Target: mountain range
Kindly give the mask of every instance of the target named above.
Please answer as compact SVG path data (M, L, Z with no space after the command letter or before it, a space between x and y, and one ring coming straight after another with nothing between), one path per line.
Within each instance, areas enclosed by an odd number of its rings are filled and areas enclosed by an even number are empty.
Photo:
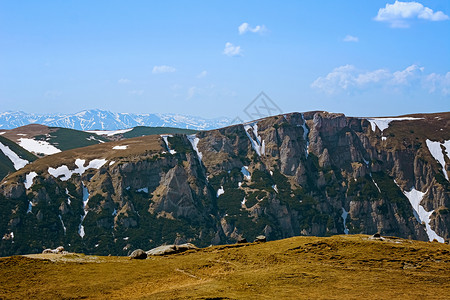
M115 130L131 128L138 126L165 127L173 127L200 130L209 130L231 125L231 118L222 118L208 119L197 117L176 114L124 113L115 113L104 110L92 109L94 110L86 110L73 114L39 114L27 113L19 111L0 113L0 129L11 129L30 124L39 124L48 126L74 129L79 130Z
M177 133L161 132L151 135L136 134L127 138L123 130L117 138L107 139L109 133L78 135L81 140L102 140L88 146L76 148L76 141L70 149L28 160L0 181L0 256L36 252L62 245L70 251L97 254L125 255L136 248L147 249L164 244L194 243L199 246L230 243L246 239L251 241L261 234L272 240L301 235L329 236L339 234L379 234L419 240L444 242L450 239L450 113L421 114L384 118L359 118L320 111L279 115L208 131ZM1 150L12 160L24 159L29 152L18 153L21 147L10 140ZM51 129L44 138L49 144L77 132ZM17 132L13 137L20 139L22 132Z

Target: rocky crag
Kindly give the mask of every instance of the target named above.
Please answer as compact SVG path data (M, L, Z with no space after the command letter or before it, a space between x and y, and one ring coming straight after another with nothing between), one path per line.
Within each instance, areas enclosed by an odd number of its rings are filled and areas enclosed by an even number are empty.
M216 130L199 132L195 135L154 135L107 143L66 151L39 159L5 178L0 185L0 256L36 252L62 245L69 251L102 254L126 255L136 248L148 249L163 244L179 244L190 242L200 246L234 242L244 238L252 240L261 233L271 240L300 235L328 236L338 234L375 233L419 240L436 240L443 242L450 238L450 190L448 177L450 160L450 113L421 114L392 118L357 118L325 112L309 112L281 115Z

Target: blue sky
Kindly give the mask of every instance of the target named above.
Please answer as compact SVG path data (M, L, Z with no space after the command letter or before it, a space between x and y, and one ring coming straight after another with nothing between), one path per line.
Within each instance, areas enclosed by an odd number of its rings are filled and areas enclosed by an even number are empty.
M449 111L450 104L450 1L395 2L391 1L270 1L22 1L2 1L0 5L0 111L13 110L42 113L51 112L67 113L96 108L118 112L173 113L196 115L209 118L222 116L243 118L243 109L263 90L283 112L324 110L356 116L383 116L422 112Z

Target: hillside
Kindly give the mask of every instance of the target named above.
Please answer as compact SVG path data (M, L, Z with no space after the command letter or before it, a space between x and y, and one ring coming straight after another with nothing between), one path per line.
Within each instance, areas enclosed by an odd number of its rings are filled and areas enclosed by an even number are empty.
M54 127L50 127L38 124L31 124L8 130L0 130L0 135L16 143L31 152L41 157L54 154L59 152L98 144L110 141L115 141L135 137L159 134L191 134L199 132L195 130L167 127L150 127L140 126L133 128L109 131L83 131L65 128Z
M0 135L0 180L4 178L7 174L12 173L21 168L27 164L37 159L38 158L34 155L8 139Z
M450 113L424 114L386 118L358 118L324 112L309 112L275 116L252 122L194 134L155 135L110 142L66 151L42 158L5 178L0 184L0 255L39 253L46 247L63 246L70 251L106 255L126 255L134 248L149 248L164 244L191 242L203 247L212 244L233 243L242 238L250 240L261 234L272 240L301 235L328 236L339 234L381 234L425 241L444 241L450 239L450 185L448 180L450 159Z
M0 258L0 299L25 299L29 298L50 299L88 298L93 299L297 299L443 299L450 291L450 246L446 244L421 242L394 238L382 240L371 240L367 235L323 237L299 237L258 244L241 244L210 247L167 256L155 257L144 260L131 260L125 257L104 257L75 254L45 254Z

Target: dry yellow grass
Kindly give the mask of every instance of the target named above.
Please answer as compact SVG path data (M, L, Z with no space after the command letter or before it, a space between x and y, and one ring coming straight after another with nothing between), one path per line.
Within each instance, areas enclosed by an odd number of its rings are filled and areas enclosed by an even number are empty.
M78 299L82 298L97 299L271 299L340 299L344 298L389 299L444 299L450 294L450 245L395 239L383 241L371 240L367 236L357 235L353 236L336 236L328 238L308 237L298 237L266 243L223 246L217 246L165 257L155 257L145 260L131 260L125 257L99 257L76 254L62 255L53 254L22 257L18 256L0 259L0 299Z

